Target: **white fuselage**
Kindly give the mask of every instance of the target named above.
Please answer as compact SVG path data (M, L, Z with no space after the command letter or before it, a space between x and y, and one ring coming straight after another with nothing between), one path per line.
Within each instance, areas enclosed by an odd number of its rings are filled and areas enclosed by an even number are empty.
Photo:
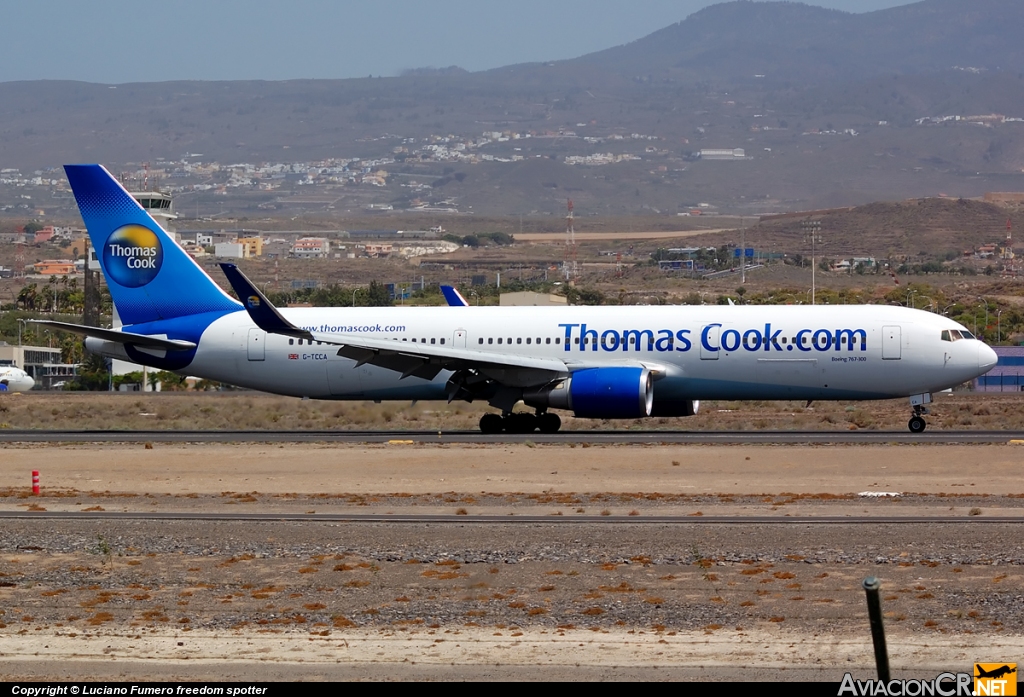
M875 399L901 397L946 389L981 375L995 364L995 352L975 339L942 340L943 330L963 330L959 324L936 314L899 307L871 306L713 306L336 308L294 308L281 310L291 323L315 333L394 340L400 343L469 349L499 354L559 358L571 369L641 363L658 370L654 390L655 400L702 399ZM263 332L243 310L216 319L203 334L192 364L178 372L274 393L323 399L444 399L449 372L443 371L432 380L409 377L402 379L398 372L337 356L337 347Z
M0 369L0 392L26 392L30 390L34 387L35 383L34 379L23 370L12 367L4 367Z

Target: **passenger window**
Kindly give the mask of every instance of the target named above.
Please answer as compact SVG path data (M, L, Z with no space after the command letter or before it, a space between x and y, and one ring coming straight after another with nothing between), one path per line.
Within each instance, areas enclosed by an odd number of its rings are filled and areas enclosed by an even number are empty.
M522 344L522 338L517 338L516 343L518 344Z
M536 343L539 344L541 343L541 338L538 337L536 340Z
M416 338L412 338L412 342L415 343L417 342L417 339Z
M527 344L531 344L531 338L528 337L526 340L526 342Z
M503 340L500 336L497 341L498 344L502 344L503 342Z
M546 344L550 345L551 341L550 337L548 338L546 338L545 343Z
M507 342L508 344L512 344L512 338L508 338Z
M784 337L782 339L782 344L786 345L785 344L787 343L787 339L788 338Z
M289 345L294 345L295 340L293 339L289 339Z
M482 337L478 339L478 344L483 344L484 342L483 338Z
M440 344L444 345L445 343L445 339L441 337Z
M432 338L430 342L431 344L435 344L436 340L435 338Z
M490 344L488 345L493 344L493 338L488 338L487 343Z

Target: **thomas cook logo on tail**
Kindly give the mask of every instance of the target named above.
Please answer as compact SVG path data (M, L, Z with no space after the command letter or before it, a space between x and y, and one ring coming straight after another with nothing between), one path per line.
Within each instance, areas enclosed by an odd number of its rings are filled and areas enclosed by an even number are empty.
M162 245L156 233L144 226L133 224L121 226L109 236L103 248L103 264L109 279L124 287L133 288L144 286L153 280L161 269L163 254Z
M261 303L259 297L255 295L252 295L247 298L247 303L249 308L253 308L254 309L259 307Z

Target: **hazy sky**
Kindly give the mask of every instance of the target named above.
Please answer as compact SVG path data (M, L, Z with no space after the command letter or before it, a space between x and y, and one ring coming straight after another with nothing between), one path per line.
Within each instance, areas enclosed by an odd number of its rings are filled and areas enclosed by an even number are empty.
M673 23L714 2L707 0L520 0L504 3L473 0L232 0L6 0L0 13L0 40L5 56L0 63L0 80L67 79L106 83L187 79L210 80L245 79L337 78L394 75L407 68L456 65L474 71L516 63L570 58L635 40ZM811 0L809 4L860 13L905 4L909 0Z

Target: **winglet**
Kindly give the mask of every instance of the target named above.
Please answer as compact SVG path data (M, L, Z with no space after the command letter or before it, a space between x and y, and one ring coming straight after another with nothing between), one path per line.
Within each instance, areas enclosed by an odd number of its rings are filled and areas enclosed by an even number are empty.
M469 306L469 304L457 289L451 286L445 285L441 285L440 288L449 306Z
M243 305L251 318L258 327L269 333L279 334L312 340L312 334L308 331L297 327L284 318L259 289L239 270L235 264L227 263L220 263L221 267L233 289L242 301Z

